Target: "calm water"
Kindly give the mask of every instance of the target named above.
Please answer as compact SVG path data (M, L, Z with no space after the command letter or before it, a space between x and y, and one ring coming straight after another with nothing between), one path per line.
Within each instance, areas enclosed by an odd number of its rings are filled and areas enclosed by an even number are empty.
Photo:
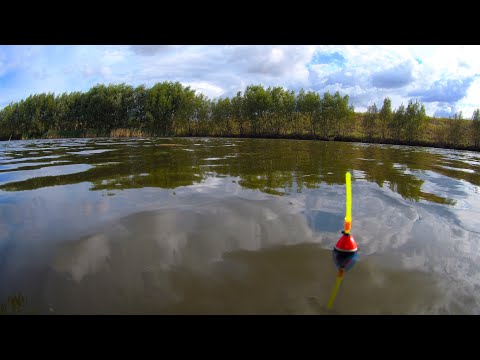
M22 296L17 308L21 313L48 314L480 314L480 154L471 152L353 143L244 139L93 139L17 141L0 142L0 311L13 312L9 296ZM359 261L345 276L331 311L325 307L335 282L336 272L331 250L341 234L345 212L345 171L353 173L353 233L359 245Z

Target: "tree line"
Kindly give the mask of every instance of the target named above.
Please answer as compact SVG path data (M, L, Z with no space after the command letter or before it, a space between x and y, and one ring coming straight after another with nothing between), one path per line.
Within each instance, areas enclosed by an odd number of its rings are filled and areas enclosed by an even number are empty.
M397 109L392 110L391 101L388 97L384 99L382 108L379 110L376 104L369 106L362 120L363 124L363 137L370 141L378 140L384 142L390 140L396 143L425 143L443 147L447 146L453 148L457 147L464 148L480 149L480 109L476 109L472 116L472 121L464 120L461 111L456 113L448 119L438 119L427 117L424 105L416 100L410 100L406 108L402 103Z
M301 90L297 93L280 87L264 87L260 85L250 85L232 97L211 99L180 83L165 81L148 88L143 85L135 87L126 84L110 85L96 85L86 92L74 92L57 95L50 93L36 94L18 102L11 103L0 111L0 139L50 138L54 137L137 136L234 136L257 137L295 137L333 140L338 139L408 143L423 142L445 146L467 146L478 148L480 144L479 109L474 114L472 123L463 121L460 112L451 120L431 119L426 116L424 105L416 100L410 100L407 106L402 105L393 111L390 98L386 98L380 110L375 103L363 114L355 113L348 95L344 95Z

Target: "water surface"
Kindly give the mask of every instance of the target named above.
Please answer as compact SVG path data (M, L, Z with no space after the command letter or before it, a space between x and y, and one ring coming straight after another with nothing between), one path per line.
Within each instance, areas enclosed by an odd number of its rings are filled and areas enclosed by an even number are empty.
M286 140L189 138L166 138L162 139L82 139L0 142L0 311L11 312L7 297L22 294L21 312L44 314L480 314L480 194L480 154L472 152L371 144ZM346 275L331 311L326 305L335 282L336 271L331 252L343 226L346 170L353 174L353 233L359 245L359 261Z

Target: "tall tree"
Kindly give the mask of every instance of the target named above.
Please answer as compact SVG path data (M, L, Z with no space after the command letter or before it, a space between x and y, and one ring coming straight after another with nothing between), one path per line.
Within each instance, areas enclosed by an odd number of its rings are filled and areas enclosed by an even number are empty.
M232 114L235 122L237 123L240 136L241 136L245 135L246 129L246 120L244 106L244 98L241 91L238 91L236 95L232 100L231 102L232 108Z
M299 93L297 97L297 106L299 111L301 115L305 117L307 121L310 133L314 137L316 134L316 128L319 121L319 117L321 108L321 99L319 94L315 92L311 91L306 92L302 89Z
M391 105L391 99L387 97L384 100L383 105L380 111L379 116L379 128L382 139L383 140L385 140L388 132L389 126L392 122L393 115Z
M454 114L449 124L448 142L453 146L458 146L461 144L463 137L462 118L463 120L462 112L460 111Z
M246 117L249 121L251 130L253 135L257 135L261 134L265 126L266 116L271 108L272 100L271 95L263 86L259 85L250 85L245 89L243 97L244 97L244 109Z
M366 135L369 140L372 140L376 132L376 129L378 121L378 111L377 106L374 102L374 104L368 107L367 112L364 119L364 131Z
M399 107L394 113L391 119L390 125L390 129L392 136L395 141L399 141L402 139L405 127L406 113L405 107L402 103Z
M146 127L146 111L145 107L148 91L144 85L140 85L134 89L132 96L131 104L131 108L128 112L128 127L135 130L144 130Z
M413 141L418 139L420 132L423 128L426 117L426 113L425 106L416 100L410 100L406 109L405 114L405 135L407 141Z
M480 147L480 109L476 109L473 113L472 118L472 125L471 123L472 131L473 141L475 148L479 149Z
M232 135L233 131L233 117L232 104L230 98L219 98L217 101L212 103L212 119L214 127L214 133L222 135Z
M147 121L151 130L154 134L164 136L173 134L174 130L174 122L181 114L184 89L182 85L178 82L164 82L155 84L152 88L150 88L147 95L145 108Z
M349 105L349 96L347 95L343 96L342 97L338 91L333 95L333 107L331 117L328 122L329 126L329 132L327 136L334 138L341 135L345 135L348 131L349 132L354 124L354 109L352 105Z

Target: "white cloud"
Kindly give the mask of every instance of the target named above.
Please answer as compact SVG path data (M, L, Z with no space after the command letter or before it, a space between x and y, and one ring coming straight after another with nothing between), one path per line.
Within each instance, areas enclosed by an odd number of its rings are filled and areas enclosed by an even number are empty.
M466 96L462 100L458 102L457 106L462 109L464 118L470 118L473 114L474 110L480 108L480 77L477 77L472 83L467 91Z
M421 90L417 90L413 92L409 93L409 95L415 96L419 97L421 101L428 102L437 102L454 103L464 98L465 97L470 86L474 79L473 77L470 77L462 79L444 79L437 81L429 88Z
M397 65L375 73L372 76L372 83L375 87L382 88L390 89L395 88L401 88L409 84L414 80L412 72L413 68L412 64L408 61L406 61Z
M139 55L146 56L153 56L159 53L160 52L168 50L171 46L169 45L134 45L129 48L134 52L134 53Z
M134 85L144 84L149 86L162 81L177 81L186 84L210 97L231 96L251 84L261 84L265 86L280 86L297 91L302 88L318 91L339 91L343 94L348 94L356 108L361 111L374 102L381 104L386 96L390 97L394 108L415 96L424 97L429 115L447 107L463 110L465 115L480 107L479 81L475 76L480 74L480 46L394 46L280 45L202 46L148 45L126 46L81 46L0 46L0 100L5 102L16 101L32 93L44 91L85 91L97 83L115 83L124 82Z
M102 66L100 70L100 74L106 79L107 79L111 78L112 74L112 72L111 68L107 66Z
M103 55L102 60L103 64L111 65L116 63L121 62L125 59L127 55L126 51L119 49L106 49Z
M204 94L210 98L216 98L220 96L224 93L224 91L221 87L211 84L207 82L197 82L193 81L195 82L189 82L183 83L181 84L185 86L189 86L193 89Z

